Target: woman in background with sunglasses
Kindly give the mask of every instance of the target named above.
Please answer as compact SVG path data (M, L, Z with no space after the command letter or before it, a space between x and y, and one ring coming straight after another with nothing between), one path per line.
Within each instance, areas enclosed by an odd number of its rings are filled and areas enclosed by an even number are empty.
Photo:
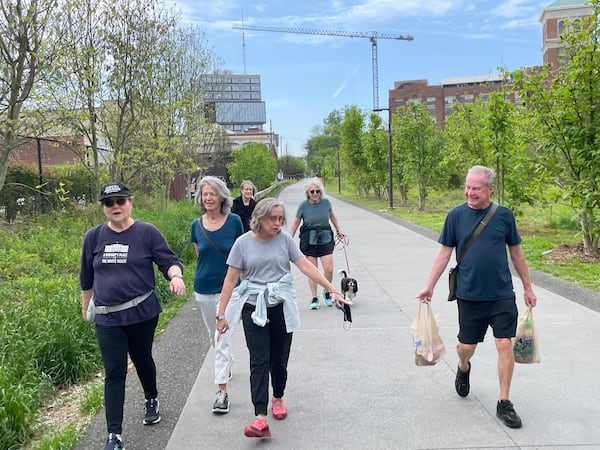
M320 180L315 178L309 181L305 186L306 200L301 203L297 209L296 216L290 227L290 233L293 238L301 222L300 233L300 250L314 266L318 268L318 259L320 258L325 278L331 283L333 276L333 253L335 241L330 224L330 220L336 230L336 237L344 237L328 199L324 198L324 189ZM312 296L310 309L314 310L319 309L319 300L317 294L317 284L310 277L308 281ZM331 292L324 290L323 295L325 306L332 307Z
M143 388L145 413L142 423L147 426L160 422L160 417L155 365L152 355L153 338L161 309L159 301L154 291L155 286L154 263L170 282L170 291L180 295L185 295L182 263L171 249L161 232L152 224L134 220L131 215L133 195L125 184L117 182L103 186L99 198L108 221L87 231L84 238L80 266L80 281L82 301L82 315L85 320L91 320L87 313L92 297L95 308L94 322L105 369L104 398L108 436L104 450L119 450L123 448L122 427L128 354L131 358Z

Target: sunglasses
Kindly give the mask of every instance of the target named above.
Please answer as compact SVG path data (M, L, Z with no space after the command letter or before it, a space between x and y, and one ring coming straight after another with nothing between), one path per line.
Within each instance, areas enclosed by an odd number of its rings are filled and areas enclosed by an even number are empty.
M110 207L114 206L115 203L120 206L122 206L126 203L127 199L128 198L119 198L116 200L110 198L102 201L102 204L106 207Z
M320 194L321 192L321 190L310 190L309 192L312 194Z

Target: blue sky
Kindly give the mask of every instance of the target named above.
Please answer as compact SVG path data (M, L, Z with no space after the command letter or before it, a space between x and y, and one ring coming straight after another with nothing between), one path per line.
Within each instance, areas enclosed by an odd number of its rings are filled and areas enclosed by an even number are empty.
M305 142L331 111L353 104L368 112L373 104L372 54L369 39L253 31L243 33L232 26L242 24L259 26L361 32L376 32L380 34L413 35L414 41L378 39L379 107L387 107L387 94L397 80L427 79L430 84L439 84L443 78L497 73L498 66L511 69L542 64L540 14L553 1L501 0L329 0L322 1L258 0L249 3L239 0L176 0L183 22L193 22L204 32L207 43L223 61L223 68L238 73L244 73L261 75L263 99L267 107L267 130L271 128L282 138L282 154L303 156Z

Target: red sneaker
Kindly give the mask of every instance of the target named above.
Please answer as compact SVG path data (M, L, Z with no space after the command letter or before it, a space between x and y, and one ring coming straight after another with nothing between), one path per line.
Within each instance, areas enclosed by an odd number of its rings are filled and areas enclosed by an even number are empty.
M284 403L283 398L273 398L272 401L272 412L273 416L276 420L280 420L285 419L287 415L287 411Z
M258 438L271 437L271 433L265 417L256 417L251 424L246 427L243 434L247 437L254 437Z

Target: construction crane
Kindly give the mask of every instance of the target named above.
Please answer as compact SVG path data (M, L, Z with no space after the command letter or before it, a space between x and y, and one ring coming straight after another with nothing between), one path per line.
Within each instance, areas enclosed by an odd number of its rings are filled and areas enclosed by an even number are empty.
M305 34L329 36L347 37L356 38L366 38L370 40L372 47L372 62L373 84L373 110L379 109L378 65L377 39L387 39L413 41L414 37L410 35L402 35L379 33L375 31L366 32L339 31L310 29L300 28L286 28L259 26L243 25L233 25L234 29L271 32Z

